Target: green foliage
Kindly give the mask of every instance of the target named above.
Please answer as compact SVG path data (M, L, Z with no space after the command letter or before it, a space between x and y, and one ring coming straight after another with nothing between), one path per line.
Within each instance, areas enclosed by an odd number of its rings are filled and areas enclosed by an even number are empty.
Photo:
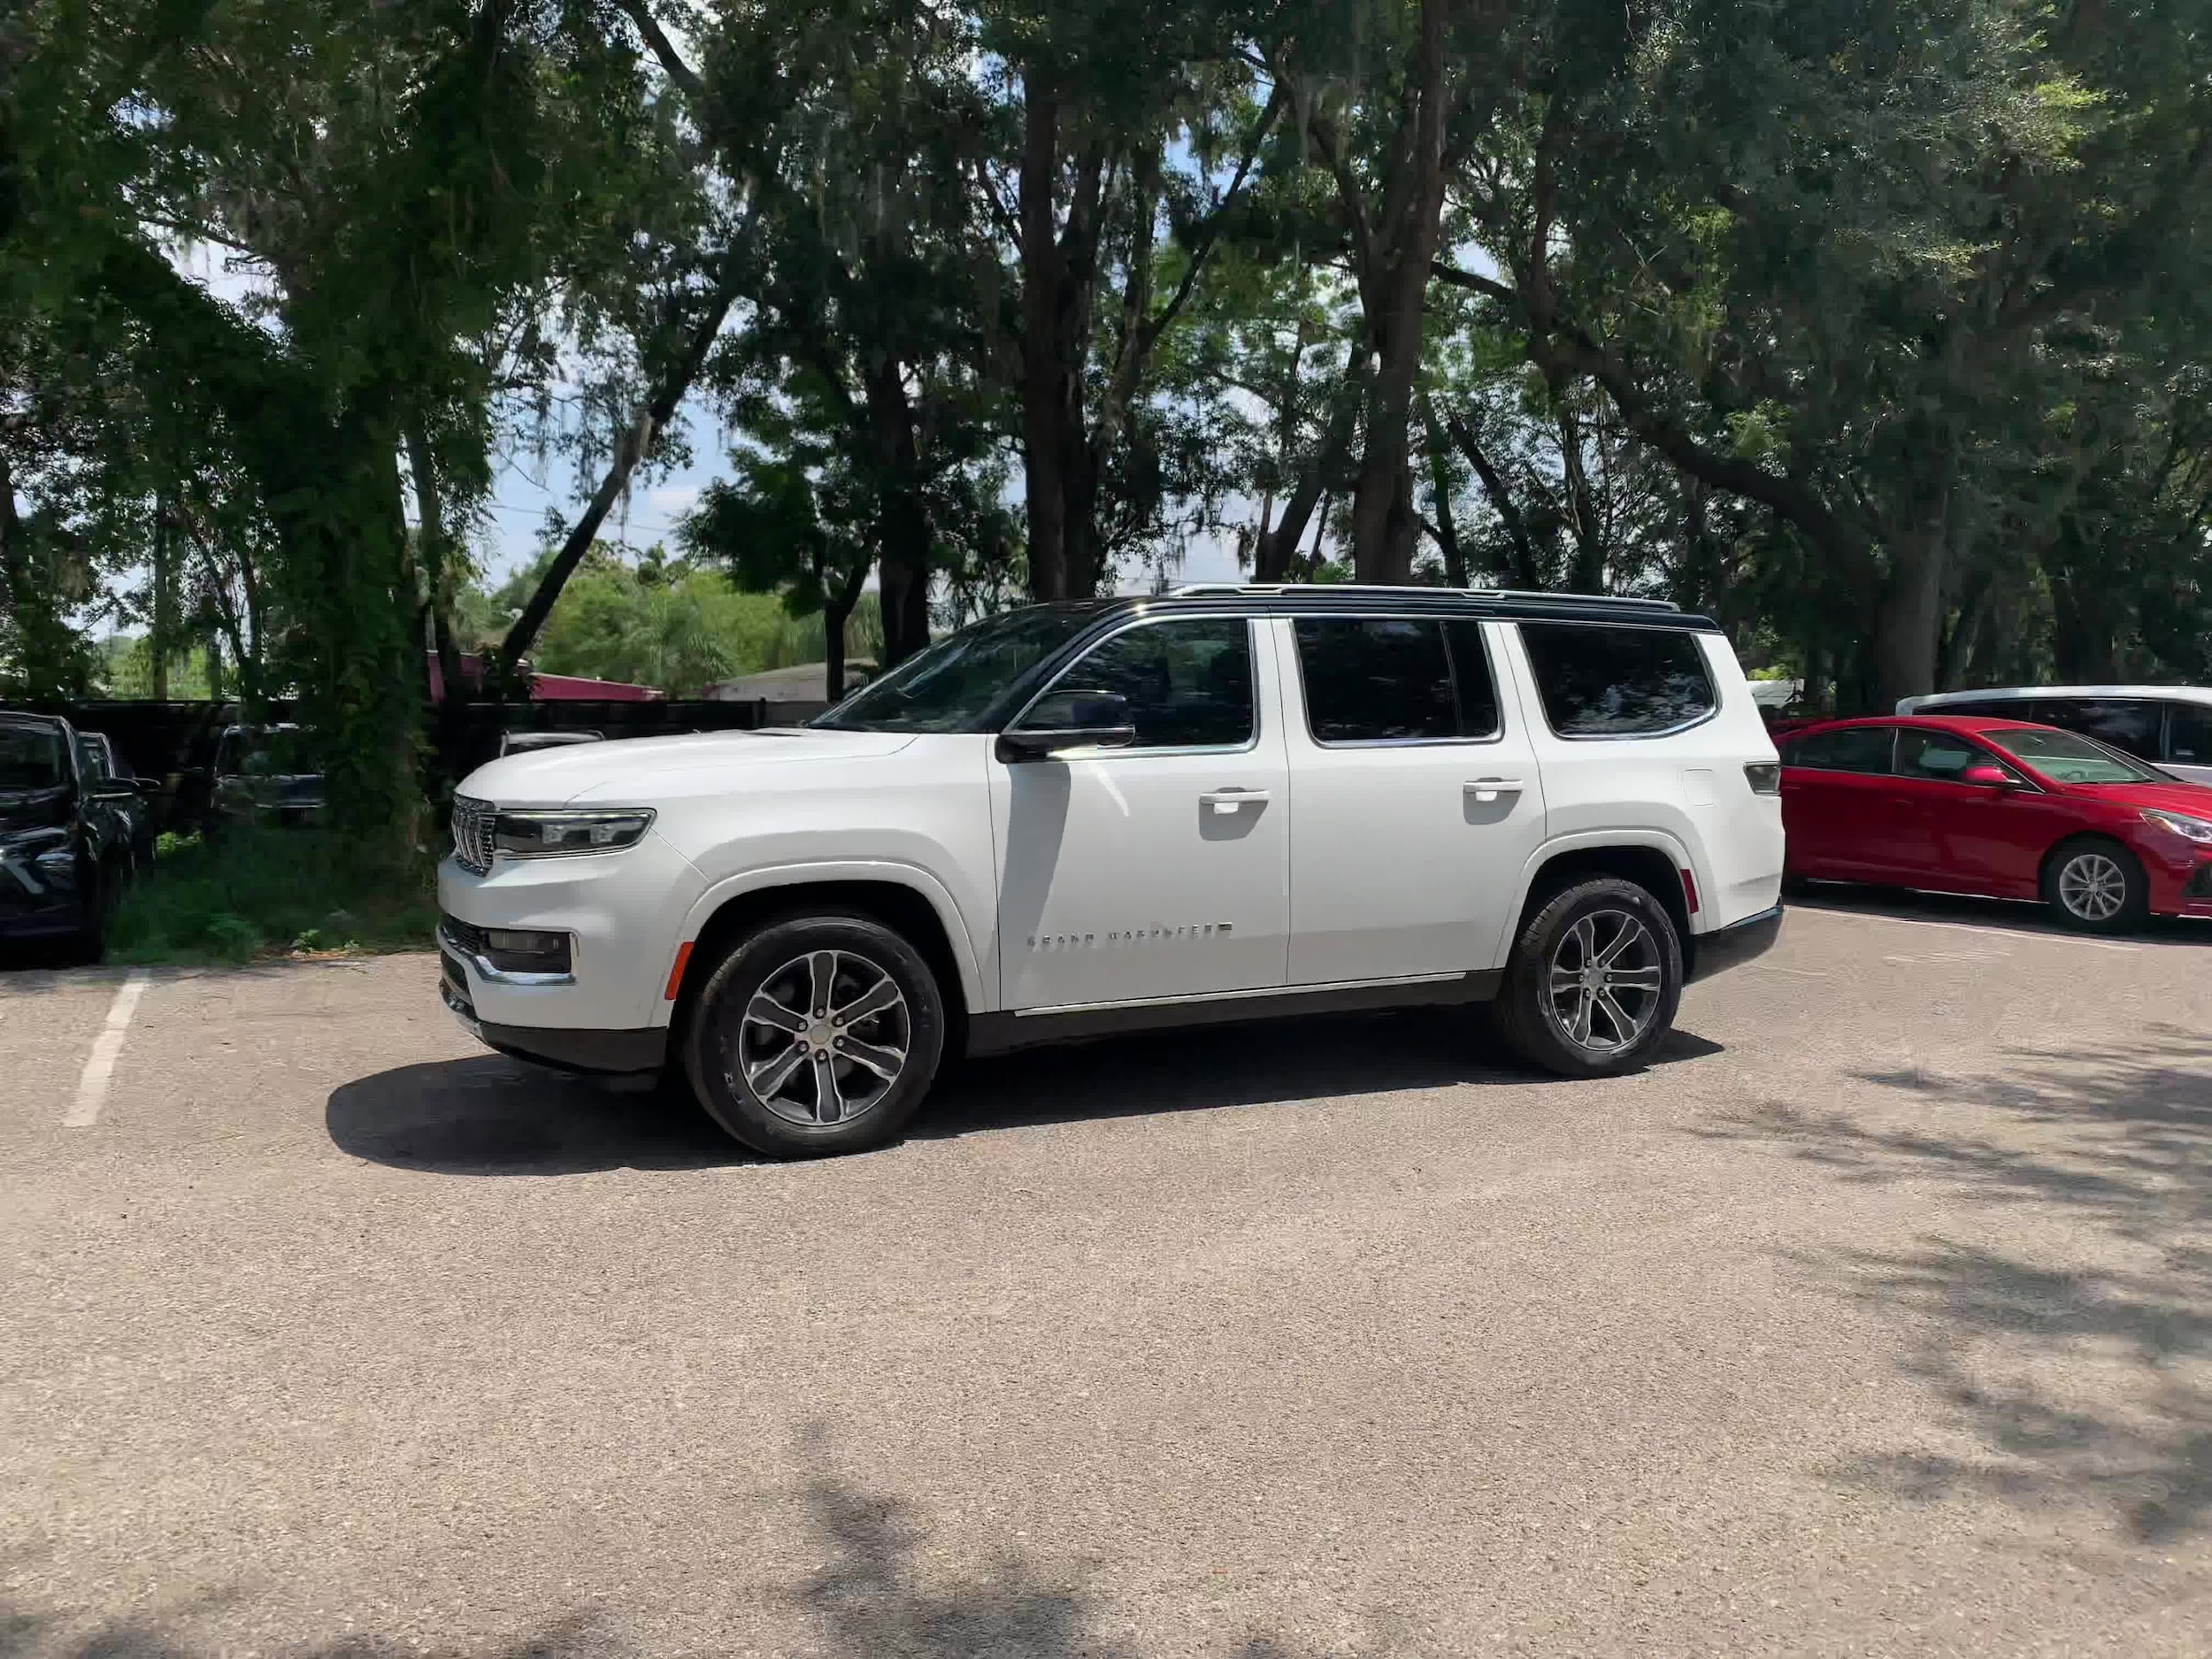
M434 867L425 855L394 859L380 844L365 843L335 830L316 827L234 826L208 838L162 836L155 864L127 889L111 927L109 960L120 963L241 963L295 951L351 949L376 951L421 949L430 944L436 921Z

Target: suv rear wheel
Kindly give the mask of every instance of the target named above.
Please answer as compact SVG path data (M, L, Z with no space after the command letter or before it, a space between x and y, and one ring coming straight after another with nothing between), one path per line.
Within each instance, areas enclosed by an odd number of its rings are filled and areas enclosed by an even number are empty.
M826 911L770 921L739 941L711 972L691 1014L682 1059L701 1105L728 1133L756 1151L775 1157L810 1156L866 1149L895 1140L918 1110L935 1075L943 1046L944 1004L932 970L903 937L872 917Z
M1526 1061L1563 1076L1587 1077L1628 1072L1645 1064L1672 1026L1684 980L1683 954L1674 924L1663 905L1645 888L1624 879L1603 877L1581 882L1554 895L1525 923L1507 968L1494 1013L1500 1033Z

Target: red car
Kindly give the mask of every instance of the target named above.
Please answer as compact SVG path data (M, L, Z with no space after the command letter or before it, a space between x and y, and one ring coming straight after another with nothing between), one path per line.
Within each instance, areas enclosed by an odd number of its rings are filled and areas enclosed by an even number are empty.
M1872 883L2047 902L2062 924L2091 931L2120 932L2150 914L2212 916L2212 787L2186 783L2086 737L2055 728L1995 718L1927 716L1827 721L1790 733L1779 743L1787 876Z

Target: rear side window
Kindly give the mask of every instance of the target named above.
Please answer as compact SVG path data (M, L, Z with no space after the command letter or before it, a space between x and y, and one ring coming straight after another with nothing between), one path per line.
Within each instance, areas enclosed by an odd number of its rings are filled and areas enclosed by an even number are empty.
M1718 699L1694 636L1684 631L1587 625L1522 622L1519 626L1549 726L1562 737L1648 736L1683 727L1713 713Z
M2037 699L2034 719L2085 734L2139 758L2155 760L2159 755L2163 707L2160 703L2144 699Z
M2168 704L2167 757L2177 763L2202 765L2212 764L2212 705L2177 703Z
M1299 618L1294 625L1310 730L1317 741L1329 744L1491 737L1499 730L1497 703L1479 624L1412 618Z
M1782 764L1792 767L1866 774L1887 774L1892 771L1893 729L1885 727L1855 727L1815 733L1786 743L1781 749Z

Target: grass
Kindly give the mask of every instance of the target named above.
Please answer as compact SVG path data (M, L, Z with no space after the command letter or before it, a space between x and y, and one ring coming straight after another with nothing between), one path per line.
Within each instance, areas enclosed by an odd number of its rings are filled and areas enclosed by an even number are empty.
M434 864L426 856L396 868L388 857L372 857L326 830L316 827L238 826L207 836L162 836L153 868L142 872L126 894L111 925L106 961L133 964L233 964L276 957L424 949L431 944L436 919Z

